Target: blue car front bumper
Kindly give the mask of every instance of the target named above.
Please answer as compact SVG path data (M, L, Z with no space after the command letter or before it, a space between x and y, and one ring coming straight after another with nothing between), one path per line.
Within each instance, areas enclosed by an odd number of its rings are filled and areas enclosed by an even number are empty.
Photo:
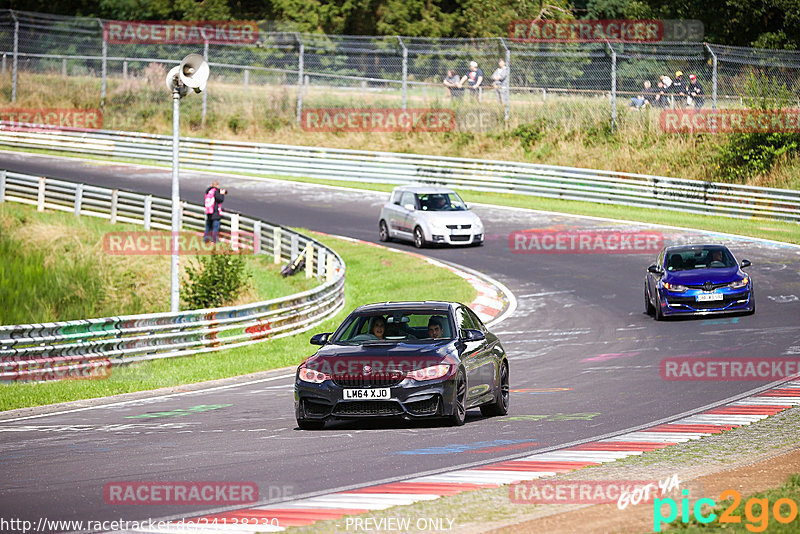
M692 289L682 292L673 292L661 289L662 314L666 316L670 315L707 314L741 312L748 312L754 310L755 302L752 286L734 290L729 288L719 289L712 293ZM721 300L697 300L701 296L714 295L718 299L721 295Z

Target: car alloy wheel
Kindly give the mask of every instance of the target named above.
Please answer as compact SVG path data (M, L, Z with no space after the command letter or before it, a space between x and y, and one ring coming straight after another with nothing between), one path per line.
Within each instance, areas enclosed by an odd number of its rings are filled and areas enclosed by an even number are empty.
M391 240L389 233L387 225L385 221L381 220L379 226L379 240L382 242L387 242Z
M453 414L447 419L451 426L461 426L465 424L466 406L466 396L467 390L466 383L466 379L462 370L459 370L455 385L455 397L454 399Z
M496 398L491 404L485 405L480 407L482 415L489 417L506 415L508 411L510 397L509 386L509 374L507 362L503 362L501 366L499 381L499 386Z
M426 244L425 240L424 235L420 227L416 227L414 230L414 243L417 248L423 248Z

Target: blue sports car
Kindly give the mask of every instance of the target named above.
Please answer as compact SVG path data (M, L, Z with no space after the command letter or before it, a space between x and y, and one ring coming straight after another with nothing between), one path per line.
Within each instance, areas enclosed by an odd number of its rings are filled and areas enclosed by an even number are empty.
M647 268L644 292L645 309L648 314L654 314L657 321L671 315L698 315L737 312L751 314L755 312L755 297L752 279L743 269L752 264L746 259L739 264L731 252L724 245L686 245L666 247L662 249L655 263Z

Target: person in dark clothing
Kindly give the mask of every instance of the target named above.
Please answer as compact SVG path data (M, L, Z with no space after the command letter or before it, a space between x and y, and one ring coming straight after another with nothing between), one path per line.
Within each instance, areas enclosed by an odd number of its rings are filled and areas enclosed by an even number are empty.
M204 242L212 241L217 242L221 221L220 204L224 201L227 190L219 188L218 181L215 180L209 188L205 191L204 204L206 217L206 221L204 237Z
M687 92L686 91L686 85L681 71L676 71L674 80L671 87L671 91L674 96L675 94L675 100L676 106L684 106L686 103Z
M688 95L692 98L694 105L695 109L699 109L703 107L704 103L704 97L702 96L704 93L702 86L697 79L696 75L692 74L689 76L690 84L687 88Z

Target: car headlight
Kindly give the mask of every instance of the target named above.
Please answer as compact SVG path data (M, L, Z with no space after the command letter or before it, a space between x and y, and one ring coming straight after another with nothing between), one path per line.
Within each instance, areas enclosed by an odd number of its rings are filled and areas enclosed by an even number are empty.
M419 381L433 380L441 378L447 375L450 369L450 365L444 364L440 365L431 366L421 369L408 372L407 377Z
M744 277L743 279L736 281L732 282L727 286L731 289L740 289L747 286L749 282L749 277Z
M321 383L325 381L330 379L330 376L324 373L311 369L303 367L305 368L301 368L298 375L300 380L311 383Z
M664 282L663 285L667 290L674 292L685 292L687 289L687 287L683 285L677 284L672 284L668 282Z

